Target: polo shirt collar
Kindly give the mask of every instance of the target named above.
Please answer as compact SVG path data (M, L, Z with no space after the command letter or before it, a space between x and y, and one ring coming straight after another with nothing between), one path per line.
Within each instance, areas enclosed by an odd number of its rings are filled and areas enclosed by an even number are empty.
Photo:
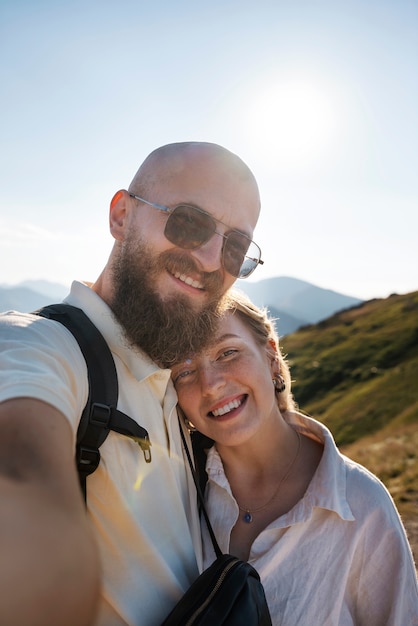
M138 349L134 349L127 344L122 328L115 319L110 308L98 294L91 289L91 284L77 281L73 281L70 293L63 301L80 308L85 312L105 338L112 352L118 356L137 380L142 381L149 377L156 379L166 387L170 379L171 371L167 369L162 369L143 352Z

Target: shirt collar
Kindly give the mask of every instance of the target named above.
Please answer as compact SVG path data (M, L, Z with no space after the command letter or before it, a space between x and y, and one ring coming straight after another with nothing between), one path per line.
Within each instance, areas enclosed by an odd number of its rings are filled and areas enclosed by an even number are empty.
M139 349L134 349L127 344L122 327L115 319L110 308L98 294L92 290L89 283L73 281L70 293L64 301L83 310L93 322L106 340L112 352L118 356L138 381L142 381L150 377L167 387L172 372L167 369L162 369L143 352Z
M302 501L309 511L316 507L333 511L339 515L341 519L349 521L355 519L347 499L347 476L345 462L335 443L333 436L327 427L316 420L300 413L294 412L284 419L302 434L309 436L320 441L324 447L323 454L320 462Z
M296 412L283 415L287 422L294 428L304 435L320 441L324 447L322 458L303 498L286 514L280 518L280 525L286 526L309 519L315 507L329 510L335 512L344 520L351 521L355 519L347 499L346 491L347 487L345 462L344 458L338 450L331 433L324 425L311 418ZM209 451L206 465L206 469L211 480L231 493L229 484L223 470L223 465L215 446Z

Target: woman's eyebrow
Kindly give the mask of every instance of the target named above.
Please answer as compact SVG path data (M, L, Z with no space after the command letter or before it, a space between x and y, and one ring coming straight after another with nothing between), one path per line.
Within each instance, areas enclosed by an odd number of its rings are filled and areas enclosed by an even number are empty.
M226 333L217 337L216 336L215 343L220 342L228 339L235 338L240 338L239 335L232 333Z

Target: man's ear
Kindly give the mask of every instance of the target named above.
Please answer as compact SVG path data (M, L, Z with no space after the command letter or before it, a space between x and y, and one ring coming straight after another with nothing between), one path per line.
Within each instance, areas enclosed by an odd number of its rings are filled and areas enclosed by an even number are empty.
M115 239L120 241L124 239L124 230L127 213L127 202L130 198L126 190L118 190L112 198L110 205L109 220L110 232Z

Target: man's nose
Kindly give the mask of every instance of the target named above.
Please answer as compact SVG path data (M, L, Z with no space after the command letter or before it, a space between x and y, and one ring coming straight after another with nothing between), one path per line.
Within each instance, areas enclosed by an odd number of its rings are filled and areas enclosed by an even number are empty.
M207 242L198 248L190 251L194 258L198 261L200 266L204 272L208 273L216 271L222 268L222 250L224 242L223 236L215 232Z

